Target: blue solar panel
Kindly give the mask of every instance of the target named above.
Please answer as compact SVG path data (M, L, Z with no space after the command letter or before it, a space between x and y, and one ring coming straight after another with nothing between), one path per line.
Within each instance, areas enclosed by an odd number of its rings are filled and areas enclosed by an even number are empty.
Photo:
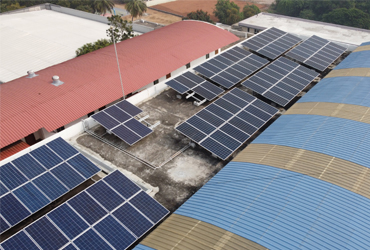
M136 195L131 199L128 201L138 209L153 222L156 223L162 219L162 218L168 214L168 210L166 209L162 206L155 200L148 195L143 191L142 191Z
M33 238L42 249L57 249L63 246L69 242L69 240L50 222L46 217L42 217L42 218L33 223L25 229L28 234Z
M126 230L120 223L111 216L109 215L101 221L96 225L94 227L99 233L101 235L115 248L118 249L124 249L131 245L136 239L133 235Z
M186 72L182 75L185 77L199 84L205 81L204 79L190 72Z
M47 215L53 222L59 228L66 234L69 239L73 239L87 229L89 226L87 223L66 204L64 204L54 210Z
M49 169L62 162L63 160L55 154L48 148L44 145L31 151L30 154L45 167L48 169Z
M24 205L33 213L37 211L48 204L51 201L41 193L34 185L34 184L30 182L13 191L13 193L19 200L21 200Z
M119 122L103 111L102 111L93 115L92 118L94 119L101 124L101 125L110 130L115 127L119 125Z
M121 125L112 130L112 132L127 143L127 144L132 145L139 141L142 138L124 125Z
M100 171L100 169L94 164L85 157L82 155L80 154L76 156L67 161L68 165L69 164L83 176L87 179L90 178Z
M142 111L142 110L129 102L125 100L122 101L115 104L115 105L132 116L135 116L141 113Z
M93 197L104 207L109 211L111 211L117 207L119 205L124 202L124 199L121 197L112 189L106 184L103 182L99 182L94 185L88 188L86 192L87 192Z
M250 136L250 135L231 125L227 123L228 124L223 125L220 129L221 130L225 133L234 138L236 138L241 142L245 142Z
M46 169L40 165L37 161L28 154L26 154L12 161L13 164L25 175L30 179L31 179L39 175L44 172L45 172Z
M134 119L132 119L128 121L124 124L126 126L137 134L141 137L145 137L146 136L152 132L154 132L151 129L141 123L137 120L133 118Z
M52 175L47 172L42 175L38 177L34 180L32 181L41 191L47 195L50 200L54 200L58 198L68 191L68 189L64 186Z
M199 142L207 136L206 134L200 131L194 127L189 124L185 122L184 122L176 128L179 132L183 133L183 134L191 139L196 142Z
M12 237L3 243L1 245L4 250L19 250L23 249L32 250L39 250L39 249L27 235L22 231L21 232Z
M217 127L224 123L225 121L220 118L217 117L217 116L210 112L205 109L202 110L195 115L199 117L202 119L207 121L214 126Z
M80 175L66 163L64 163L51 170L51 171L53 175L54 175L63 183L70 189L72 189L78 185L85 181L85 178Z
M9 192L9 188L8 190L1 182L0 184L0 196L4 195L5 193Z
M235 114L240 111L240 108L229 102L222 98L214 102L214 104L216 104L229 112L233 114Z
M106 213L106 211L96 202L86 193L84 192L76 196L68 202L73 208L76 212L80 214L90 225L93 224L103 217Z
M5 220L1 217L0 218L0 233L4 232L5 231L10 228L10 227Z
M208 137L203 141L199 144L210 152L222 159L226 159L231 155L233 151L229 149L212 139Z
M241 142L238 141L232 138L221 131L219 130L215 131L210 137L219 143L231 150L234 151L241 145Z
M265 123L263 120L255 116L248 112L244 111L242 111L236 116L238 117L246 122L247 122L253 125L258 128L262 127Z
M0 175L2 183L5 184L6 187L11 190L19 186L28 181L26 177L14 167L11 163L8 163L0 167Z
M233 116L234 115L224 109L216 105L210 105L204 109L212 113L226 121L227 120Z
M79 153L76 149L70 146L70 144L66 142L66 141L59 137L59 138L56 139L46 144L49 147L57 154L62 158L65 160Z
M113 213L114 216L132 232L139 238L141 236L149 230L153 225L153 224L140 213L132 206L128 203L126 203L115 211Z
M250 135L252 135L256 132L258 128L248 123L237 117L234 117L228 122L232 125L246 133Z
M116 106L112 106L104 110L105 113L107 113L113 117L118 121L121 123L122 123L130 119L131 119L132 116L122 110Z
M75 240L74 241L74 242L79 249L84 250L109 250L113 249L92 229L90 229Z
M127 199L129 198L140 190L140 188L129 179L121 173L119 171L115 171L103 179L108 184L113 188L125 198Z
M189 88L174 80L170 80L165 83L179 93L182 94L187 93L185 92L189 91Z
M193 116L187 120L187 124L188 122L189 124L203 132L203 133L208 134L215 130L217 128L196 116Z
M67 245L64 249L63 247L63 250L79 250L72 244Z
M195 87L198 84L185 77L181 75L177 77L173 80L179 81L178 82L187 87L190 89Z
M31 214L26 208L26 207L19 202L12 193L9 193L1 198L0 201L0 207L1 215L13 226L27 217Z

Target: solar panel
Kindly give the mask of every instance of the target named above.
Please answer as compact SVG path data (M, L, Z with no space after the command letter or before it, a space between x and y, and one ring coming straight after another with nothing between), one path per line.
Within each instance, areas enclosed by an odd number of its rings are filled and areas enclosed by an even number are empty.
M1 190L0 195L0 200L1 224L0 233L4 232L55 200L93 176L101 170L92 163L74 148L61 138L58 138L6 164L0 166L0 174L1 178L0 185Z
M185 73L165 83L176 91L181 94L193 92L204 98L209 101L213 100L213 99L224 92L224 90L220 88L208 81L190 72L185 72Z
M282 106L285 106L319 75L318 73L285 58L280 58L242 83L242 85L256 92Z
M204 109L200 111L177 127L175 129L218 157L223 160L225 160L244 143L260 128L278 112L277 108L272 107L243 91L239 89L235 88Z
M161 205L120 172L116 170L58 207L23 229L19 232L8 239L1 243L1 249L40 249L76 249L126 249L130 246L167 215L170 212Z
M153 132L153 130L144 125L134 118L133 117L141 113L142 110L125 100L119 102L112 106L93 115L92 118L104 127L109 130L115 135L124 141L131 146Z
M248 76L252 74L262 67L268 63L268 60L264 59L245 50L238 47L234 47L198 66L194 68L195 71L208 78L227 89L229 89Z
M273 27L266 30L250 38L246 41L241 44L245 46L254 51L273 60L275 59L291 48L302 40L302 39L287 33Z
M346 51L346 48L338 45L325 39L319 37L314 35L308 39L287 53L286 55L313 68L318 70L323 71L331 64L342 54Z

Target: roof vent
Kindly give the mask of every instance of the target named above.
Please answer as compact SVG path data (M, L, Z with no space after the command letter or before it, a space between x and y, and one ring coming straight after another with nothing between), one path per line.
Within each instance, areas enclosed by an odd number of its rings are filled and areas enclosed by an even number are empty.
M27 72L28 75L27 78L32 78L37 76L39 75L35 74L33 70L30 70L28 71Z
M59 76L53 76L52 78L53 82L51 83L55 86L58 86L63 84L65 82L63 82L59 80Z

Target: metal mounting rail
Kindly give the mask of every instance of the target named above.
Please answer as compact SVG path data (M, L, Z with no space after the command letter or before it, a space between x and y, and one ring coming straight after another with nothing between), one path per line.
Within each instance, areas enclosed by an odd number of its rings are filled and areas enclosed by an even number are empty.
M163 166L176 157L182 153L190 147L190 146L188 143L187 145L178 151L168 159L159 165L158 168L162 167Z

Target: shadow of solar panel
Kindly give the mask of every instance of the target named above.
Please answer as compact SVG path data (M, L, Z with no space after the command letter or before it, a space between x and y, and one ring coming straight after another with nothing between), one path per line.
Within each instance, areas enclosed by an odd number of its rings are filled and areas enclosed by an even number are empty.
M29 210L33 213L37 211L48 204L51 201L46 197L31 183L28 183L13 191L13 193Z
M127 113L132 116L135 116L143 112L142 111L142 110L129 102L125 100L122 101L115 104L115 105Z
M8 240L1 244L2 248L5 250L18 250L22 249L33 250L39 250L39 248L33 242L25 233L21 231L21 232L8 239Z
M129 201L132 205L140 211L148 218L153 222L156 223L158 222L166 216L166 215L170 212L166 209L155 200L144 192L145 191L142 191L136 195L131 199Z
M109 130L119 125L119 122L107 114L103 111L100 112L95 114L91 117L94 119L103 126L107 129L109 129Z
M220 158L224 160L228 158L232 153L232 151L214 140L210 138L208 138L204 140L200 145L210 152L214 154Z
M191 125L195 128L196 128L206 134L208 134L215 130L216 128L210 124L196 116L193 116L187 120L187 123Z
M119 171L115 171L104 178L104 182L105 182L110 186L113 188L121 195L126 199L130 198L132 196L141 190L141 189L128 178L120 172Z
M232 138L226 134L219 130L215 131L210 137L220 144L221 144L231 150L234 151L241 145L241 142L237 141L236 139Z
M109 215L101 221L96 225L94 227L98 232L101 235L116 249L125 249L133 243L136 239L133 235L126 230L123 226L110 215Z
M143 138L144 137L148 135L153 132L152 130L141 123L137 120L133 118L125 123L123 124L127 127L133 131L141 137Z
M86 191L88 193L106 209L106 210L111 211L113 210L122 203L124 202L124 199L122 198L112 189L105 183L103 182L99 182L94 185L88 188Z
M8 163L0 167L0 174L1 180L7 188L11 190L19 186L28 181L27 178L24 177L21 172L20 172L10 163Z
M38 177L34 180L32 181L43 193L47 195L50 200L54 200L58 198L68 191L68 189L58 180L52 175L48 172L47 172L42 175Z
M50 222L46 217L42 217L42 218L33 223L25 229L28 234L33 238L42 249L58 249L60 248L69 242L69 240Z
M89 229L89 230L76 239L74 242L79 249L84 250L96 249L97 250L109 250L113 249L92 229Z
M48 148L44 145L31 151L30 154L39 162L45 167L49 169L62 162L63 160L55 154Z
M11 226L13 226L27 217L31 214L26 208L26 207L19 202L12 193L9 193L1 198L0 201L0 206L1 214L4 218L4 219L8 221Z
M68 201L68 204L79 214L91 225L98 221L100 219L105 216L106 212L101 206L90 197L87 193L83 192L76 196L72 199Z
M63 159L65 160L79 153L75 148L71 147L71 145L61 138L60 137L46 144L49 148L50 148L59 156Z
M88 228L89 226L81 217L70 208L67 204L63 204L48 214L47 217L52 220L52 222L66 234L69 239L72 239L76 237Z
M132 116L122 110L116 106L114 106L114 105L110 107L105 109L104 112L108 114L113 117L119 122L122 123L130 119Z
M171 80L165 83L169 86L179 93L182 94L186 93L190 89L186 87L178 82L174 80Z
M127 144L132 145L139 141L141 138L141 137L129 129L125 126L123 125L121 125L112 130L112 131L115 135L127 143Z
M126 203L119 208L113 212L113 215L132 232L139 238L144 234L153 226L152 222L151 222L147 219L132 206L128 203Z

